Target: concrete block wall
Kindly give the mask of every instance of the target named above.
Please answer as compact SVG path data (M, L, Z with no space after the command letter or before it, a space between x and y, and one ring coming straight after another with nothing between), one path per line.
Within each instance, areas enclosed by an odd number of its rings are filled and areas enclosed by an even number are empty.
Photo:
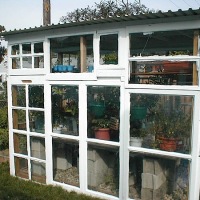
M104 181L106 173L107 173L108 169L108 165L106 161L107 161L106 154L106 152L104 153L101 151L96 150L92 149L88 149L88 185L91 187L96 187Z
M67 148L67 149L63 146L65 145L63 142L61 145L60 143L58 148L54 153L54 169L66 170L72 167L72 152L70 148Z
M167 182L166 171L166 167L161 160L150 159L148 158L144 158L143 161L143 167L142 180L141 199L144 200L158 200L162 199L162 198L167 191Z

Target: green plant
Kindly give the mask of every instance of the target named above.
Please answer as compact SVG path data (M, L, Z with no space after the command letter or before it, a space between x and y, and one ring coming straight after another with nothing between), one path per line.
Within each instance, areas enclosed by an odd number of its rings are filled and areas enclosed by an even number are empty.
M7 127L8 129L8 112L7 107L2 107L4 108L0 108L0 128L6 129Z
M103 58L104 63L115 62L119 61L118 60L118 56L116 52L112 52L112 53L105 54L105 56Z
M131 137L135 137L142 138L146 136L148 132L147 131L145 128L138 129L134 128L130 130L130 135Z
M110 120L108 119L93 119L92 122L92 127L93 125L94 129L103 128L109 128L110 124Z
M9 138L8 129L4 129L0 128L0 150L4 150L9 148Z
M152 129L155 131L157 136L161 136L167 138L179 138L188 137L190 136L191 128L191 116L187 114L184 113L180 107L179 109L171 111L172 112L167 112L163 109L158 109L160 110L156 112L155 116L155 120L153 124L154 127Z
M135 93L137 94L131 94L131 106L134 107L148 107L146 108L150 109L156 106L157 103L160 98L159 95L155 94L141 94Z

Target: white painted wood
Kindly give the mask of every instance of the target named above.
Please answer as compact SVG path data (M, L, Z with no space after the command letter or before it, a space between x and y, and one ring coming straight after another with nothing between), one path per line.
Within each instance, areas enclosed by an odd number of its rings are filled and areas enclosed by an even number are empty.
M199 107L200 103L200 96L196 94L194 104L194 108L193 108L195 112L193 112L193 133L191 143L192 150L191 154L192 158L190 166L190 171L189 184L190 188L189 193L189 199L199 199L199 177L200 171L199 173L200 166L199 159L200 143L199 124L199 115L200 111Z
M86 192L87 188L87 181L88 177L87 164L87 126L87 88L85 84L83 83L79 85L79 173L80 189L85 192Z
M11 88L10 77L8 77L7 82L7 91L8 97L11 97L9 98L8 99L8 120L9 124L8 122L9 130L9 154L10 170L10 174L14 176L15 174L15 168L14 155L13 157L14 152L14 148L13 135L13 130L12 132L13 127L12 116L12 111L11 107L12 103L12 93Z

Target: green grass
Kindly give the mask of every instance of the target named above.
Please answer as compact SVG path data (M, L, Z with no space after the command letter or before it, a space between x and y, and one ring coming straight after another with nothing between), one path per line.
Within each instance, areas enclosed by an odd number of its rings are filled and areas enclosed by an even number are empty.
M1 164L0 165L0 200L100 200L99 198L95 198L81 194L78 194L74 192L68 192L60 187L54 186L50 186L38 184L31 181L26 181L9 175L9 167L8 163L3 163Z

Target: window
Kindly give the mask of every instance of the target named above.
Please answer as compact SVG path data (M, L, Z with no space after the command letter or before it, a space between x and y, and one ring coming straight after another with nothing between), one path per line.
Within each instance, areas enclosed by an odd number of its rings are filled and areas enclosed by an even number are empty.
M119 151L118 147L112 147L106 146L88 144L88 166L87 164L88 169L88 189L100 192L114 196L119 196Z
M149 155L144 155L140 153L130 153L129 160L129 198L134 199L146 199L150 200L159 199L188 199L189 183L190 160L182 159L178 158L170 159L166 157L161 156Z
M52 88L52 130L54 133L70 135L78 136L79 134L78 129L79 109L78 105L79 103L78 97L79 89L78 91L78 86L60 85L53 85Z
M120 106L120 87L110 86L88 86L88 90L87 94L88 104L87 102L88 108L88 138L94 138L98 139L115 141L119 141L119 120L120 120L119 116Z
M157 149L165 151L173 152L177 152L185 154L191 154L192 123L193 109L194 96L180 95L148 94L136 94L132 93L130 97L131 102L130 107L130 146L147 148L150 149Z
M50 39L51 59L51 71L54 73L75 73L92 72L93 70L93 35L83 35L79 36L68 36Z
M164 85L198 85L198 75L197 71L198 59L197 53L198 49L198 45L195 39L195 30L181 30L177 31L165 31L142 33L130 33L130 52L131 58L129 58L130 64L129 84L141 84Z
M111 34L109 35L104 35L100 36L100 64L105 65L111 64L116 65L118 64L118 34Z
M53 178L55 181L75 186L79 187L79 146L78 142L72 141L67 140L53 139L53 167L54 171Z
M12 69L29 69L40 68L44 68L44 57L43 42L39 42L37 43L25 43L11 46L11 53L12 65Z
M45 164L46 160L45 146L44 131L44 85L24 84L20 84L11 86L12 92L12 103L11 107L12 111L13 135L13 139L15 162L15 174L20 177L28 179L31 177L31 179L42 183L46 183L46 168Z

